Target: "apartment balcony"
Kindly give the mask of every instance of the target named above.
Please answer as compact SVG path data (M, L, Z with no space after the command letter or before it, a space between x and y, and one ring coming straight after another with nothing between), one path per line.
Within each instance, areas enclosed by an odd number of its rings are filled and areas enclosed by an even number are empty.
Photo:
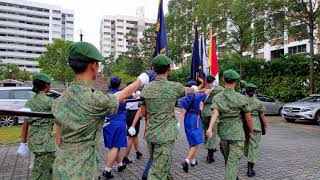
M26 58L38 58L41 54L26 53L18 52L11 52L5 51L7 52L2 52L0 53L2 57L3 56L17 57Z
M34 61L21 60L17 59L3 59L3 61L2 59L3 63L10 63L18 65L29 66L37 66L38 64L38 63L35 58Z
M29 17L21 15L9 14L1 13L0 11L0 17L3 18L15 20L25 21L38 23L42 23L49 24L49 19L42 19L33 17Z
M25 28L29 29L38 30L45 30L49 31L49 24L48 26L32 25L34 24L30 25L32 24L19 23L15 22L5 21L0 20L0 25L4 26L17 27Z
M49 43L49 40L44 40L30 39L18 37L3 37L2 36L0 37L4 39L5 38L5 41L15 42L26 43L31 44L46 45Z
M4 29L0 28L0 33L8 34L17 35L27 36L36 37L47 38L49 37L49 33L42 33L36 32L32 32L21 30L20 30Z
M10 49L19 50L32 51L45 52L46 50L46 48L44 47L37 47L24 45L12 44L1 44L0 42L0 48L3 49Z
M24 9L15 7L4 6L0 6L0 10L6 11L15 12L23 13L31 15L38 15L42 16L49 17L49 12L44 12L33 10Z

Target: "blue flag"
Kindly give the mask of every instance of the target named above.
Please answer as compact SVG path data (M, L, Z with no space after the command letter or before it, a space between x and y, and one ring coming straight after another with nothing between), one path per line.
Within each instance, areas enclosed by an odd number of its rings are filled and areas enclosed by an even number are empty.
M202 64L201 59L199 40L198 28L196 24L195 29L195 41L193 47L192 59L191 70L191 79L197 82L197 86L198 84L199 88L202 88L204 84L203 62Z
M166 24L163 9L163 0L160 0L158 12L158 15L156 25L156 31L157 35L156 40L156 45L155 50L153 56L154 57L158 55L159 54L163 54L168 55L167 35L166 28Z

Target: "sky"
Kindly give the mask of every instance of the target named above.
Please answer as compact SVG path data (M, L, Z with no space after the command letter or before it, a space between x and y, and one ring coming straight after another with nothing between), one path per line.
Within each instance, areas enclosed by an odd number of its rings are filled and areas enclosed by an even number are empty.
M74 11L74 18L75 16L74 25L74 41L80 41L79 35L81 29L84 35L83 40L94 44L99 49L99 40L100 24L101 20L104 15L123 15L136 16L136 9L141 6L144 6L147 19L157 19L157 13L159 0L30 0L36 2L43 3L60 6L65 9L70 9ZM167 11L167 5L169 0L164 0L164 8L165 14Z

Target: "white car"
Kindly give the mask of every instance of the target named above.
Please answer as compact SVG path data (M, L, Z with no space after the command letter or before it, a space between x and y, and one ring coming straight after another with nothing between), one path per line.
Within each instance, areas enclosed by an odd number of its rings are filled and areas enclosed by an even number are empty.
M32 90L32 87L0 87L0 109L4 109L17 110L24 108L26 102L35 94ZM15 125L22 122L24 120L20 118L12 116L0 116L0 127L7 127ZM54 99L62 95L58 92L53 90L50 90L50 92L46 94Z
M296 102L289 103L284 106L282 112L282 116L289 122L293 122L296 120L307 120L312 121L320 125L320 94L313 94L308 97L303 99Z

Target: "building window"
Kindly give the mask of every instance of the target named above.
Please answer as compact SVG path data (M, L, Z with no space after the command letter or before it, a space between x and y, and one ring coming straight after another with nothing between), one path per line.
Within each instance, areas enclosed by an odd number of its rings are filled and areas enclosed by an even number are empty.
M119 19L116 21L120 22L124 22L124 20Z
M73 24L73 21L66 21L66 23L71 24Z
M289 54L293 54L306 53L306 45L304 45L306 44L302 45L291 47L288 48L288 52Z
M60 21L61 21L61 18L59 18L53 17L53 20Z
M280 58L282 54L283 56L284 52L284 49L279 49L277 50L271 51L271 59L273 59Z
M117 35L123 35L123 33L121 32L117 32Z

